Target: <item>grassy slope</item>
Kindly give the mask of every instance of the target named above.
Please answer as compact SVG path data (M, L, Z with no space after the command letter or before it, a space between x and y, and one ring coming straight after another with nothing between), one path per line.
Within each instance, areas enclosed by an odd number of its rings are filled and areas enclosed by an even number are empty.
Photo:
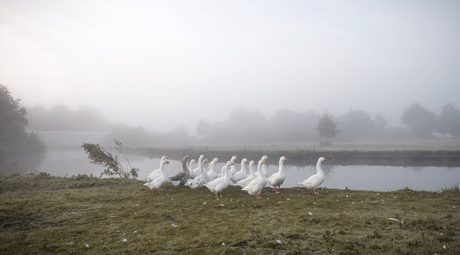
M2 227L0 234L0 254L173 254L180 252L187 254L306 254L460 254L460 193L457 187L441 192L422 192L405 189L391 192L380 192L324 189L318 197L303 188L283 189L281 194L273 194L271 189L267 188L262 192L263 199L258 200L234 187L225 190L224 197L218 201L208 190L194 190L167 185L161 190L151 191L136 180L78 178L0 176L0 218ZM388 220L394 217L400 221Z

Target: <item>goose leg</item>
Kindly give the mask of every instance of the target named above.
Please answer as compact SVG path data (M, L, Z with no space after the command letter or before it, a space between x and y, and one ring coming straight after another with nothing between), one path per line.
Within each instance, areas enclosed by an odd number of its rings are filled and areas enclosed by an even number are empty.
M278 186L278 191L275 186L275 193L279 194L280 192L280 186Z

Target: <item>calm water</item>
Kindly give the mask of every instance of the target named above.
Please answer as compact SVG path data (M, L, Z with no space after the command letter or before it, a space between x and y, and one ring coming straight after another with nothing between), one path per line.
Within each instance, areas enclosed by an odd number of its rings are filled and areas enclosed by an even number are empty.
M331 165L332 161L323 162L323 169L326 173L326 179L322 187L343 189L385 191L397 190L406 187L416 190L438 191L444 188L449 188L460 183L460 167L448 168L450 167L405 167L383 166L368 166L364 165L348 166L338 166ZM91 164L83 150L79 151L48 151L47 157L38 171L43 171L56 176L70 176L78 174L92 174L98 177L103 170L102 166ZM311 165L303 167L285 165L285 169L287 177L282 187L294 187L299 182L307 178L311 175L315 173L315 166ZM139 179L144 180L150 172L159 167L159 159L151 159L143 157L129 155L128 157L133 167L139 168ZM171 160L170 164L165 168L169 176L176 174L182 170L181 162ZM269 175L279 170L278 166L273 163L278 164L278 160L269 159ZM224 163L218 163L214 170L219 173ZM316 162L307 162L311 164L316 164ZM239 170L240 164L236 164ZM227 161L230 157L227 159L220 159Z

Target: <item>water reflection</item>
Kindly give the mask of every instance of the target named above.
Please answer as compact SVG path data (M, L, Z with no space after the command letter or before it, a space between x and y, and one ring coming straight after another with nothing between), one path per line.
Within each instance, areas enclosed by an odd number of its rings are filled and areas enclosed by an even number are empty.
M384 191L397 190L407 187L416 190L438 191L444 188L449 188L459 183L460 177L460 167L411 167L377 166L358 165L354 166L346 166L332 165L333 161L327 161L322 164L322 168L326 175L326 179L322 187L342 189ZM98 177L103 170L102 166L91 164L83 150L79 151L49 151L45 160L39 170L58 176L69 176L79 174L92 174ZM287 177L281 188L296 187L297 183L316 173L316 165L298 166L285 165L285 169ZM139 179L145 180L148 174L159 167L159 158L150 159L140 156L134 156L130 155L129 159L133 167L139 168ZM164 168L170 177L182 170L180 161L171 160L169 165ZM278 170L278 166L273 164L268 164L269 176ZM223 159L215 166L214 171L219 172L224 164L228 159ZM236 167L240 167L239 162Z

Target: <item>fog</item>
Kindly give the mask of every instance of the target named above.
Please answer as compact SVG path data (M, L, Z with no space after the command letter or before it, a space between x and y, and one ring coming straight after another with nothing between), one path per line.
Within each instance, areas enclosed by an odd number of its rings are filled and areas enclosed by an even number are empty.
M2 0L0 6L0 84L7 85L13 96L22 100L21 104L30 107L37 105L51 106L61 104L76 108L84 105L93 107L109 120L161 132L184 126L193 134L200 118L215 123L226 121L234 110L243 106L251 112L257 112L269 119L281 109L289 109L294 112L322 112L326 109L338 117L352 110L363 110L373 116L381 113L389 122L389 126L399 126L404 107L416 102L435 112L439 112L444 103L457 103L460 92L460 1L454 1L297 1L118 1Z

